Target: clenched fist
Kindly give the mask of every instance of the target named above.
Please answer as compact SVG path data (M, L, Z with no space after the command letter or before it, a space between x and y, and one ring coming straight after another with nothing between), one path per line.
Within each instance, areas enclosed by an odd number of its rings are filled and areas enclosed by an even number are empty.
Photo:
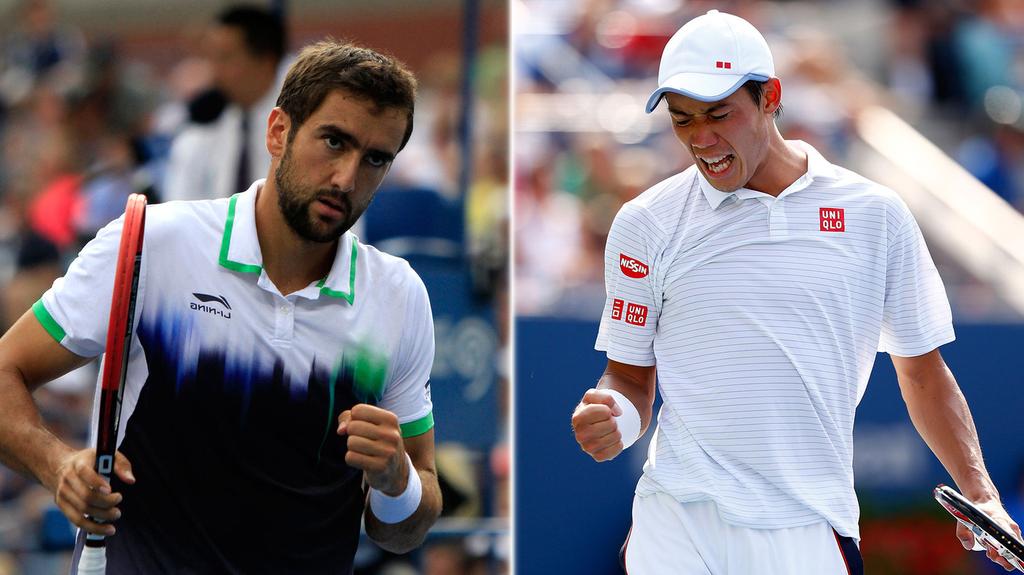
M624 450L621 434L614 416L622 415L622 409L617 405L613 396L603 390L590 389L585 394L573 413L572 424L576 439L581 448L598 462L611 460Z
M339 414L337 434L348 436L345 460L348 465L363 470L370 486L386 495L394 497L403 493L408 482L408 462L397 416L387 410L366 404L358 404Z

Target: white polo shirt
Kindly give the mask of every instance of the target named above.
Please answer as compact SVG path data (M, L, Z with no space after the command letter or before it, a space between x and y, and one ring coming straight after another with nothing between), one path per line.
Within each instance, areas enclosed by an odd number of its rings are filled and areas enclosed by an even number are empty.
M397 414L404 437L422 434L433 427L429 382L434 346L431 310L424 284L404 260L380 252L347 233L341 239L328 277L283 297L264 271L255 224L255 201L262 179L245 192L219 200L167 203L148 207L136 323L123 399L119 446L132 462L138 484L125 487L125 508L107 558L128 542L135 548L126 569L146 571L152 565L180 565L178 557L189 553L202 560L196 569L247 572L278 564L282 571L351 564L339 548L356 547L363 502L361 472L344 465L345 439L335 433L339 413L357 403L372 403ZM122 225L121 218L104 228L33 308L37 317L54 338L77 355L96 356L104 350L115 259ZM268 519L288 529L274 529L274 544L262 548L250 538L245 548L233 549L234 527ZM186 541L163 548L162 534L180 532L190 532Z
M637 494L664 492L683 502L714 499L728 522L752 528L782 528L806 525L825 519L842 535L857 538L859 511L853 484L852 458L854 413L865 388L878 350L905 357L926 353L954 339L949 306L942 284L917 225L905 204L894 192L829 162L804 142L790 142L808 153L808 172L776 197L745 188L727 194L714 189L694 166L652 187L620 209L608 236L605 260L607 300L595 346L612 360L639 366L656 366L663 405Z

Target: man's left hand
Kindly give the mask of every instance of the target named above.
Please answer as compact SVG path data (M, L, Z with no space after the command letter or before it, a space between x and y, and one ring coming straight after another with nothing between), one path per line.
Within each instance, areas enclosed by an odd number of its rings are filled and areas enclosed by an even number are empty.
M989 515L995 522L1021 540L1021 529L1009 516L999 501L990 499L986 501L975 503L977 507ZM972 532L965 526L957 521L956 534L965 548L969 550L974 547L975 538ZM986 547L986 555L989 559L998 564L1008 571L1013 571L1015 568L993 550Z
M339 416L337 434L348 436L345 460L348 465L364 471L367 481L371 487L389 496L397 496L403 493L408 482L408 462L397 416L387 410L366 404L357 404L350 410L343 411Z

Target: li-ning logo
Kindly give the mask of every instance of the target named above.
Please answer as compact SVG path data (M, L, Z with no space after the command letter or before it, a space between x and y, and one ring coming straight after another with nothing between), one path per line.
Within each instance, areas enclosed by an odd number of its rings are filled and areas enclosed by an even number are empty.
M825 232L845 232L844 209L840 208L819 208L820 222L820 231Z
M624 254L620 253L620 268L623 274L629 277L638 279L647 276L649 270L647 265L640 261Z
M191 294L202 303L190 302L190 307L192 310L205 312L222 317L226 319L231 319L231 307L224 296L216 296L198 293ZM206 304L220 304L224 309L217 306Z

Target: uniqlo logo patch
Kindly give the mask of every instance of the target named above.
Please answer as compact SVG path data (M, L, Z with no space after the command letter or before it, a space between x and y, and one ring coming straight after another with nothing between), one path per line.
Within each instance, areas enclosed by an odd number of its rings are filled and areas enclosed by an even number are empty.
M622 299L613 299L613 305L612 310L611 319L616 320L620 320L622 317L624 302Z
M628 303L626 309L626 314L625 321L630 324L638 326L644 326L646 323L648 308L642 305L632 303Z
M840 208L819 208L820 222L820 231L825 232L845 232L844 209Z

